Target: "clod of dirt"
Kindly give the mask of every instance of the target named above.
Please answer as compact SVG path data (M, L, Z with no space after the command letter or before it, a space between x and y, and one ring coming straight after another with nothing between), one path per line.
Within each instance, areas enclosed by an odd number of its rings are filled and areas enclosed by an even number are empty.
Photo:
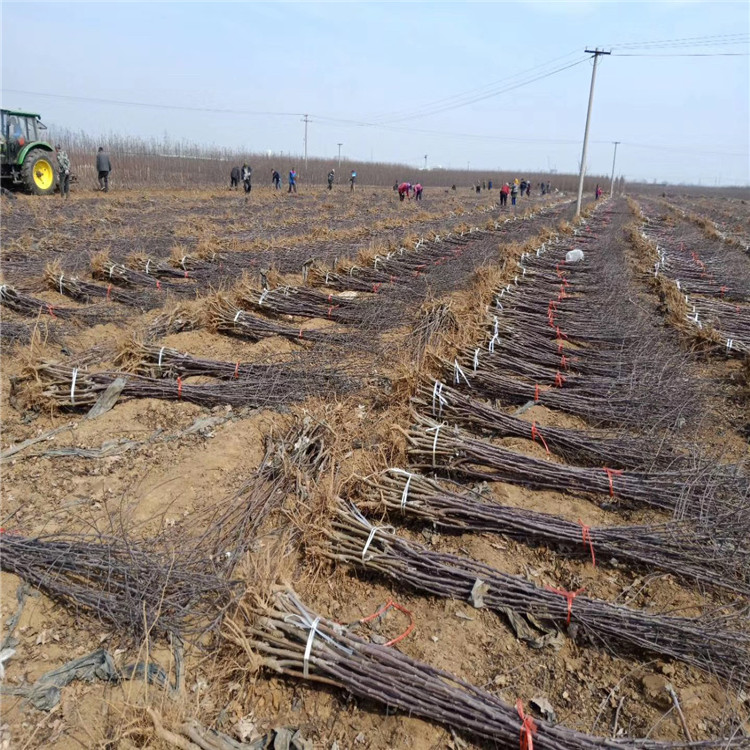
M667 689L668 680L664 676L652 674L644 676L641 681L644 695L647 701L653 705L661 709L667 709L673 704Z

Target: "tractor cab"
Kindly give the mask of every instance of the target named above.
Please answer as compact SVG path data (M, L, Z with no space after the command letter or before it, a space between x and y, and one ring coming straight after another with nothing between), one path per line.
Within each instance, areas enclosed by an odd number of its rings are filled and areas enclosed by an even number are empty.
M39 114L9 110L0 110L0 163L2 179L10 181L15 185L24 187L27 191L38 194L53 193L56 185L56 163L51 145L42 139L47 128L41 121Z

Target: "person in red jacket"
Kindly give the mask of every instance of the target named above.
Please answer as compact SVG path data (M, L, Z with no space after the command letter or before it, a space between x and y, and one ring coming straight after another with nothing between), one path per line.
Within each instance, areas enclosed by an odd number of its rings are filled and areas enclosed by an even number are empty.
M500 191L500 203L501 207L507 206L508 196L510 192L510 186L506 181L503 185Z
M422 201L423 186L419 183L413 186L414 197L416 201Z
M398 187L398 191L399 199L402 203L406 199L410 200L410 196L411 184L407 182L402 182Z

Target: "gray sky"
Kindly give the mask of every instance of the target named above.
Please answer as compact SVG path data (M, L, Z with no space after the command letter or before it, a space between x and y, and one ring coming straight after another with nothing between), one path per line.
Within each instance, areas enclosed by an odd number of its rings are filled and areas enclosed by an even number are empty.
M614 50L599 62L588 163L589 173L609 173L614 139L623 142L618 152L618 172L627 178L745 185L749 183L750 93L749 57L750 5L746 2L346 3L2 3L2 106L40 111L45 121L94 134L112 133L162 138L293 154L303 151L301 113L310 113L309 155L335 157L339 141L346 157L422 164L427 153L429 166L577 171L592 68L582 50L593 45ZM156 105L144 106L52 97L41 94ZM189 111L171 106L234 112Z

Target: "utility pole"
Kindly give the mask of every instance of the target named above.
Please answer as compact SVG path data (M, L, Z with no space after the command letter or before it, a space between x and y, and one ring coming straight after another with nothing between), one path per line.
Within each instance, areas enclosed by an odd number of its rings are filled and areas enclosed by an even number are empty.
M337 143L338 147L338 163L339 169L341 166L341 148L343 144L344 143Z
M428 155L424 155L424 170L428 169L427 168L427 161Z
M617 148L620 142L613 142L614 148L611 181L611 197L614 196L615 185L614 181L615 177L615 167Z
M589 99L587 113L582 152L576 208L575 217L580 216L584 180L586 168L586 159L589 130L596 74L598 60L601 55L608 55L612 53L597 49L592 50L588 49L585 52L594 56Z
M303 121L305 125L304 136L304 155L305 169L307 172L308 162L308 130L309 116L305 113Z

